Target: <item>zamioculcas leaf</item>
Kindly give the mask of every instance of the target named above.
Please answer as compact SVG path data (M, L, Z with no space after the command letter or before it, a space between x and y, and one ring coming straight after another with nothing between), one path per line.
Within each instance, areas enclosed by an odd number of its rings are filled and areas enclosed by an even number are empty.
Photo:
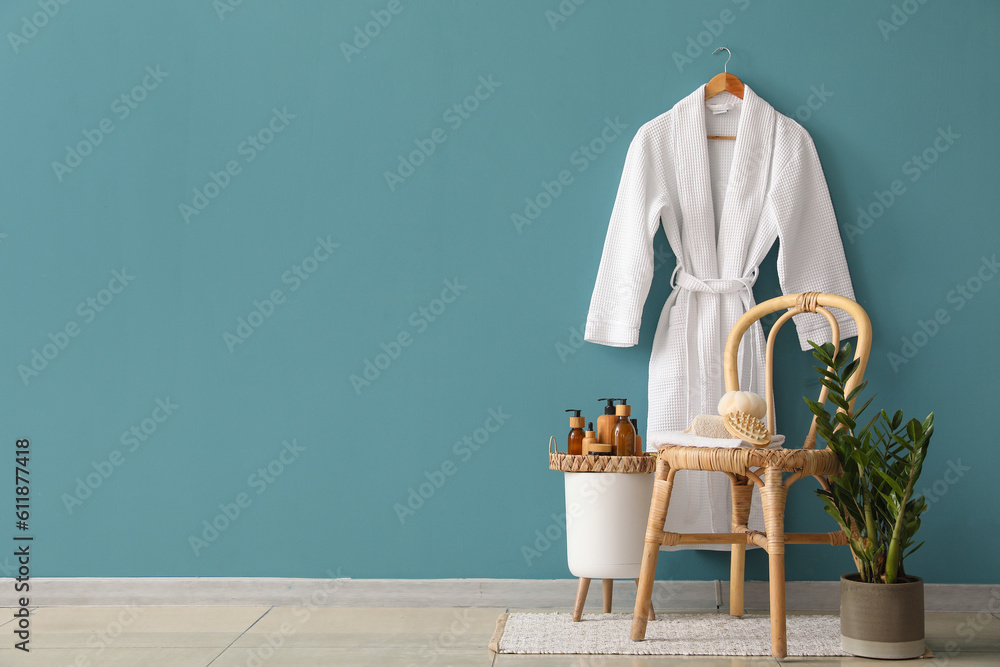
M813 369L817 371L822 377L825 377L835 381L839 379L839 377L835 371L831 370L827 367L813 366Z
M849 410L849 405L847 401L840 395L831 392L828 396L828 400L838 407L844 410Z
M853 419L850 418L845 412L839 412L835 414L835 419L849 429L854 429L856 425Z
M904 423L903 411L896 411L891 417L883 409L858 430L856 421L874 399L868 398L861 407L851 411L850 405L868 385L864 382L846 392L846 384L860 367L860 360L851 360L851 347L846 344L838 351L833 344L817 345L812 343L813 355L820 363L830 367L814 366L821 383L829 390L827 406L805 399L816 420L816 431L841 462L842 471L839 476L829 476L830 491L818 492L824 504L824 509L848 535L848 541L857 561L862 580L873 582L891 582L904 573L903 560L915 550L913 537L920 527L920 515L928 508L924 496L912 497L933 431L933 412L922 422L912 420Z
M860 408L856 409L853 413L855 417L859 416L867 409L870 404L874 399L874 396L871 396Z
M856 398L858 394L865 389L867 385L867 381L863 381L863 382L853 389L846 398L848 401L852 401Z

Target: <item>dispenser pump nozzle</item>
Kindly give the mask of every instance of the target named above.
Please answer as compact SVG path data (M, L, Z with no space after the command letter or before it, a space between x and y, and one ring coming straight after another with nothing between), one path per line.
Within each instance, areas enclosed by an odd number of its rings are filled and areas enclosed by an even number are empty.
M573 417L581 417L581 410L577 409L567 409L566 412L571 412L575 414L571 415Z
M614 401L621 399L607 398L599 398L598 401L607 401L607 405L604 409L604 415L614 415L615 413Z

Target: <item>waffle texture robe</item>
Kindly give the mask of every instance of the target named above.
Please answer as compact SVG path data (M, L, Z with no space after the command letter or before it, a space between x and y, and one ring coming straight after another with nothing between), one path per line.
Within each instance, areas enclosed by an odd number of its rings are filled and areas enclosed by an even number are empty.
M755 304L752 288L760 265L775 241L779 242L777 269L781 288L785 294L809 291L834 293L855 298L827 185L813 142L804 127L774 109L747 86L742 100L726 92L705 101L703 85L663 114L642 126L630 145L609 226L587 320L585 340L618 348L637 345L643 307L653 276L653 237L661 223L678 264L670 280L673 290L663 308L655 332L649 368L648 441L655 441L656 431L685 429L697 414L717 414L717 404L724 391L722 355L726 339L736 320ZM681 471L676 477L665 529L680 532L730 532L729 479L720 473ZM740 349L740 388L764 395L764 335L759 322L747 332ZM811 349L806 341L829 342L829 326L822 314L798 314L794 320L802 350ZM856 335L854 322L839 311L833 311L841 325L841 339ZM764 529L758 496L754 498L750 528ZM736 135L736 140L708 140L707 135ZM787 446L799 446L795 437Z

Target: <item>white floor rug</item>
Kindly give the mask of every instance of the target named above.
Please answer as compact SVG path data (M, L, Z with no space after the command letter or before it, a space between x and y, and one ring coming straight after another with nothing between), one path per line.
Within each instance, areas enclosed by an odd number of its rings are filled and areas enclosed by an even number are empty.
M632 614L585 614L580 622L574 624L570 613L512 613L501 616L490 648L499 653L530 654L680 655L755 656L770 656L770 621L767 615L758 613L737 618L724 613L676 613L657 614L657 620L648 622L645 641L633 642L629 637L632 621ZM788 615L786 630L789 656L842 656L847 654L841 650L839 617L835 615Z

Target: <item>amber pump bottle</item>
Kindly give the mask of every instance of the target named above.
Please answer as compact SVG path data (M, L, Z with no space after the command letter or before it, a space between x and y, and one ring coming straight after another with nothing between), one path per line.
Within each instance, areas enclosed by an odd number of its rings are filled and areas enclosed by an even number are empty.
M568 437L568 453L571 455L581 455L585 453L583 449L583 443L585 436L585 432L583 428L585 420L581 415L581 410L575 409L569 409L565 412L575 413L570 416L570 429Z
M636 431L629 419L631 408L627 403L627 399L616 399L622 402L615 407L617 418L613 431L613 452L615 456L635 456L635 451Z
M630 421L634 428L636 433L635 442L635 456L641 456L645 455L642 438L639 434L637 418L631 418Z
M604 414L598 417L597 422L597 437L598 443L605 444L613 444L613 431L616 421L616 413L614 403L615 400L622 400L611 398L600 398L599 401L607 401L607 405L604 409Z

